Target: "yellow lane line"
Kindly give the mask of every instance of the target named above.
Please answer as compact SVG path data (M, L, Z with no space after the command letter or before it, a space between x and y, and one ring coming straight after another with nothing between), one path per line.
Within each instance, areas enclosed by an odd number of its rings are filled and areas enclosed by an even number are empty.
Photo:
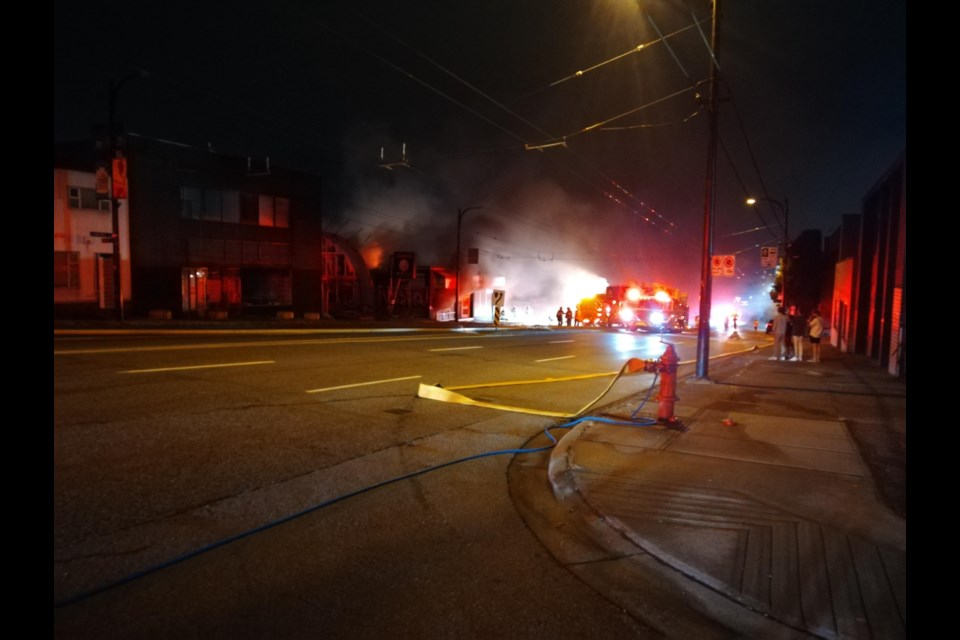
M351 384L307 390L306 393L318 393L328 391L352 388L375 385L380 384L422 378L421 374L420 375L409 376L389 379L378 380Z

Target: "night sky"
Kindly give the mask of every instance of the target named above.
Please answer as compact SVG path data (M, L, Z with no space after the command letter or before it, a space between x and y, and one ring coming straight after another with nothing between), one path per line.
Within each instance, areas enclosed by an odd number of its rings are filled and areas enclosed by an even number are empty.
M464 218L464 246L479 247L485 271L505 276L515 300L538 297L554 308L571 277L661 281L687 290L695 307L699 280L707 156L710 5L704 0L491 0L475 3L423 0L396 1L138 2L54 0L54 140L80 139L107 120L108 82L128 78L117 101L117 115L129 131L314 172L323 178L327 195L324 227L383 251L414 250L422 263L453 264L457 208L482 207ZM770 273L759 268L759 246L775 245L782 232L769 205L756 211L742 204L747 194L789 202L791 237L810 227L832 232L906 147L906 0L721 0L719 64L721 70L715 252L737 254L739 278L714 280L714 299L755 294ZM405 143L408 164L387 171L380 163L400 163Z

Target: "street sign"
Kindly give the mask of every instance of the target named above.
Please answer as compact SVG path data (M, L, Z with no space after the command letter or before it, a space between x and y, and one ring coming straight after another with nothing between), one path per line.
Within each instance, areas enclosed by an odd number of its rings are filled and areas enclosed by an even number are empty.
M493 303L494 307L503 307L505 300L505 290L493 290Z
M107 169L103 166L97 166L95 177L96 185L96 193L100 196L110 196L110 177Z
M731 255L724 255L723 258L723 276L733 276L735 271L735 256Z
M775 268L778 264L778 247L761 247L761 267L766 268Z
M393 255L392 270L393 268L393 276L397 278L416 278L416 271L415 254L412 252L395 252Z
M112 161L112 173L113 199L124 199L128 197L127 166L126 158L114 158Z
M717 276L733 276L735 269L735 256L731 255L712 255L711 266L712 275Z

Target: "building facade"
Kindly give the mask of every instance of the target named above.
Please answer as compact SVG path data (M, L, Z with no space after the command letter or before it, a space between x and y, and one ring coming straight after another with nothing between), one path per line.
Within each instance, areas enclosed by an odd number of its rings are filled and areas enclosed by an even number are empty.
M71 315L94 315L114 308L114 292L112 199L97 195L94 172L55 167L53 176L54 308L64 310ZM120 200L119 233L121 255L129 255L128 228L125 200ZM130 299L130 266L127 262L122 265L121 280L124 300Z
M845 351L866 355L894 375L906 377L906 156L905 151L866 195L859 216L844 216L844 235L835 271L831 321L834 330L831 334L832 343Z
M168 312L175 317L229 317L274 314L279 311L319 314L372 303L370 276L362 260L336 237L323 235L320 176L270 165L269 159L237 158L179 144L128 135L125 144L128 197L119 201L121 274L125 310L132 317L157 311ZM100 241L112 231L110 200L95 195L97 157L93 141L54 144L54 313L114 313L111 302L112 243Z

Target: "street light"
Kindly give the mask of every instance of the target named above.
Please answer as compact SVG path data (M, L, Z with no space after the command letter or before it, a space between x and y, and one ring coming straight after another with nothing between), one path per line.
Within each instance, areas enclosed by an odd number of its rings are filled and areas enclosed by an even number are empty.
M460 293L461 271L461 225L462 219L466 213L473 210L482 209L479 205L462 209L458 209L457 218L457 233L456 256L456 288L455 311L455 322L459 324L460 316Z
M748 197L745 202L750 206L754 206L759 202L768 202L778 207L783 215L783 250L780 257L781 267L781 306L787 307L786 291L787 269L789 258L790 245L789 232L789 200L785 197L783 202L773 199Z
M704 220L700 291L700 309L698 330L696 375L698 379L706 379L708 375L712 279L712 262L716 189L715 181L718 140L718 118L719 50L719 0L712 0L712 20L709 99L708 103L709 125L709 136L705 185Z

